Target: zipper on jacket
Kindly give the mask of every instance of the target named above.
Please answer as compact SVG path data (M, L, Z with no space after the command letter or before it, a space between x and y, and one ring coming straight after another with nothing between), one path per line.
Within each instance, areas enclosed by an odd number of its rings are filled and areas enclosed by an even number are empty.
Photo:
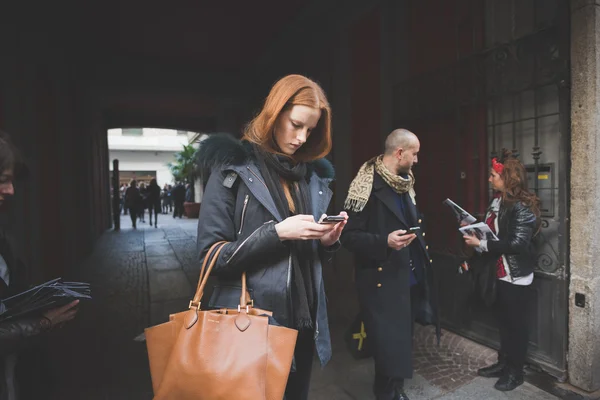
M248 165L246 168L263 184L268 191L268 188L265 182L253 171L252 170Z
M289 305L290 319L291 327L295 323L293 306L291 289L292 273L292 255L290 251L288 267L287 282L287 292Z
M240 244L236 249L231 256L226 262L226 264L230 264L229 263L235 256L238 252L246 243L250 239L262 228L262 226L258 228ZM263 226L269 223L273 222L275 221L271 220L264 223Z
M243 229L246 211L249 200L249 196L248 193L245 197L241 218L240 228L238 234L239 235L241 235Z

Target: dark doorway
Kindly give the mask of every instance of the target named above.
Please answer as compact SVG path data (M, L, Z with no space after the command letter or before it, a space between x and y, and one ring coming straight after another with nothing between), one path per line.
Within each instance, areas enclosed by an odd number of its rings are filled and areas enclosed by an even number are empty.
M439 277L441 314L446 326L464 335L494 347L498 346L497 330L487 311L476 305L466 304L467 282L457 274L461 244L455 222L441 202L448 196L481 218L489 200L487 172L490 159L502 148L517 150L528 169L530 185L543 201L542 230L537 239L539 255L535 273L534 286L537 293L530 346L530 360L561 379L566 377L568 273L568 185L570 128L569 123L569 4L562 0L542 1L466 0L423 2L410 1L411 37L415 38L411 45L410 77L394 88L394 109L395 125L415 130L426 145L428 158L419 174L421 181L429 183L426 197L422 195L418 201L431 223L429 240L436 255L434 262ZM417 22L424 19L431 21L425 28ZM422 48L437 49L423 54Z

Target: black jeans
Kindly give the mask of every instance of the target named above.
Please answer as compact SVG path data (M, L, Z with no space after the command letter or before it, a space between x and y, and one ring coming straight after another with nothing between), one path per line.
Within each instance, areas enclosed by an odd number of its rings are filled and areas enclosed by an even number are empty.
M505 281L497 280L497 295L494 305L494 311L498 322L500 335L500 357L505 357L508 367L515 372L519 374L522 372L526 357L529 335L529 324L531 304L533 300L533 290L531 285L526 286L516 285Z
M308 398L310 383L314 350L314 334L313 330L304 330L299 332L294 353L296 367L296 371L290 373L285 392L285 400L307 400Z

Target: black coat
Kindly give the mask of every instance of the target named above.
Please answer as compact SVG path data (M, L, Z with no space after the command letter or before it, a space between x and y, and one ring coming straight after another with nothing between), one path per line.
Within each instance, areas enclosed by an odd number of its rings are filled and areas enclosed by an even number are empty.
M410 259L408 247L397 251L388 247L387 241L389 233L401 229L406 230L412 226L411 221L406 219L397 203L397 194L375 173L372 192L367 204L361 213L350 212L350 217L341 238L342 244L356 255L356 282L360 306L362 311L366 330L378 372L389 377L411 378L413 370L412 363L412 328L410 282ZM431 305L433 278L430 259L425 239L423 219L414 204L409 201L408 212L410 216L422 229L411 246L412 251L421 251L424 262L424 296L419 305L414 305L417 320L424 323L434 323L436 319L435 312Z
M292 269L290 247L280 240L275 227L282 219L268 190L250 150L240 142L224 135L214 135L202 142L198 153L199 165L212 171L206 187L198 222L198 242L199 260L203 260L209 248L218 241L228 241L219 256L212 273L216 279L215 288L208 302L208 308L238 307L240 293L240 279L242 272L246 272L249 290L255 306L272 312L276 321L283 326L294 327L293 306L291 302ZM328 251L315 243L312 258L313 280L316 292L316 308L314 318L314 337L316 352L322 364L326 364L332 355L322 268L323 249ZM328 187L333 178L333 169L330 163L323 159L310 163L307 175L312 214L317 219L325 212L333 193Z

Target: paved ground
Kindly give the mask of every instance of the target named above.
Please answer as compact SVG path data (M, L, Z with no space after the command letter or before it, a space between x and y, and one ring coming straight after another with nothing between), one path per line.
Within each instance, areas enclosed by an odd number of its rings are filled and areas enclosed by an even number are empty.
M100 240L93 255L72 278L87 280L92 284L94 301L82 306L80 316L71 326L56 334L56 345L48 356L55 367L53 372L55 399L111 399L144 400L152 398L152 394L145 343L133 340L147 327L167 320L169 313L185 310L196 285L199 269L195 261L195 240L197 220L177 219L161 215L158 228L140 223L137 230L133 230L128 216L121 219L122 230L118 232L107 232ZM494 380L480 378L475 375L476 369L493 361L495 356L491 350L445 331L439 349L434 344L434 332L429 328L417 327L415 333L416 346L414 352L416 371L415 377L406 383L408 395L414 400L437 399L487 399L555 399L557 398L527 383L511 393L502 393L493 389ZM331 319L334 353L332 362L323 370L315 365L310 400L366 400L374 398L371 392L373 369L371 360L355 361L345 350L342 336L348 321L337 321L334 315Z

